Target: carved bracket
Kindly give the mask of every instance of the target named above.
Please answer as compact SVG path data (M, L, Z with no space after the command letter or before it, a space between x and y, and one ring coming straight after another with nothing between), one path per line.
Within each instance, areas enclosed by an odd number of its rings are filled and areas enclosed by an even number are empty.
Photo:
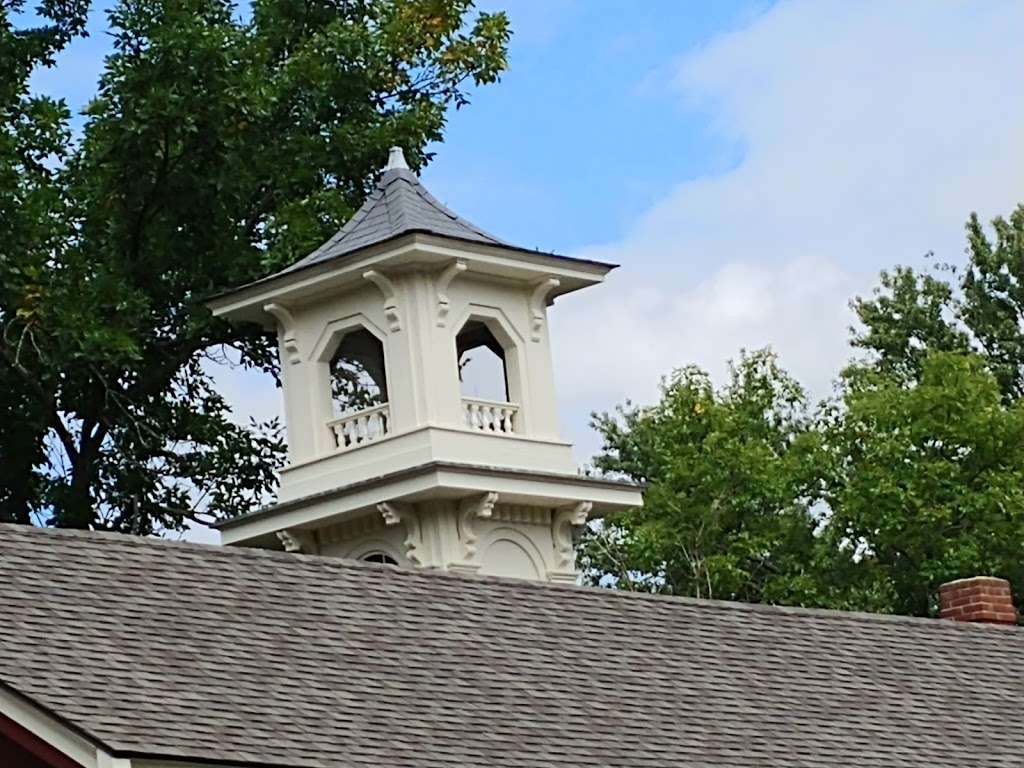
M548 297L553 290L560 286L560 281L556 278L545 278L535 285L530 298L531 320L531 339L536 342L540 341L545 315L545 309Z
M385 275L375 270L369 270L363 273L363 278L373 283L382 293L384 297L384 312L391 331L396 332L401 330L401 323L397 303L396 292L393 282Z
M490 492L462 500L459 505L458 514L458 533L460 541L464 548L464 561L470 561L476 556L476 545L478 537L473 528L473 524L476 519L487 519L492 517L495 504L497 503L499 496L497 492Z
M450 308L450 303L447 294L447 290L453 279L467 269L466 263L459 260L454 260L444 268L438 277L436 285L437 301L437 327L445 327Z
M402 523L406 528L406 537L404 543L406 557L413 565L421 567L425 565L422 549L422 529L420 519L412 504L396 502L384 502L377 505L377 509L382 514L386 526L392 526Z
M302 553L309 554L319 554L319 548L316 533L312 531L305 531L294 529L285 529L277 532L277 537L282 544L286 552Z
M297 338L296 322L293 315L285 306L275 303L269 303L262 308L278 321L283 348L290 364L297 364L301 362L300 349Z
M574 563L573 528L583 526L586 522L593 505L592 502L580 502L572 507L556 510L552 522L552 534L558 570L572 570Z

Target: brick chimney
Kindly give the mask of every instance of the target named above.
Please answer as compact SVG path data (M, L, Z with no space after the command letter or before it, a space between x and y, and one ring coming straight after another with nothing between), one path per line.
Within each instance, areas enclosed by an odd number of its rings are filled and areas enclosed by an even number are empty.
M940 602L940 618L969 622L980 622L1002 624L1016 624L1019 615L1013 603L1010 585L1007 580L993 577L974 577L957 580L941 585L939 590Z

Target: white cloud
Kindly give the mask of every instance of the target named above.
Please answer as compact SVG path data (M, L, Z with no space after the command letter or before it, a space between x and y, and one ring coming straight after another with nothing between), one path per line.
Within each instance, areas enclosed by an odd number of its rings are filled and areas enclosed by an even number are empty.
M1024 47L1008 43L1024 35L1024 4L1017 2L831 2L797 0L781 3L743 28L721 36L660 71L664 89L675 89L685 104L705 111L718 130L742 143L746 153L736 168L721 176L684 182L639 220L622 241L595 246L578 255L622 263L607 285L566 300L553 317L557 373L567 432L580 446L581 459L597 447L584 419L587 407L608 408L627 395L642 401L653 398L658 377L692 361L719 373L741 347L775 346L784 364L820 396L846 357L847 302L853 293L870 290L878 270L899 263L920 264L924 252L955 260L963 251L963 223L972 209L987 217L1007 211L1024 198L1024 100L1019 99L1019 73L1024 71ZM652 163L673 147L651 147Z

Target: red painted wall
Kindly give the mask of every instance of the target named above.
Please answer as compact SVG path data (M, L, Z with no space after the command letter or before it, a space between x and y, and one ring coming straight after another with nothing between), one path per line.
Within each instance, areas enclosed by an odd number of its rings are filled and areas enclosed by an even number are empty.
M0 768L82 768L77 762L72 760L9 718L0 713Z

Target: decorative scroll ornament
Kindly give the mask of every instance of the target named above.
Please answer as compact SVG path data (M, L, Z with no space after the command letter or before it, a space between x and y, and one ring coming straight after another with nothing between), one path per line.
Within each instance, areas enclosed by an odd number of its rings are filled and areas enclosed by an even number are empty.
M363 278L373 283L382 293L384 297L384 312L391 331L396 332L401 330L401 323L397 303L395 287L392 281L385 275L375 270L369 270L363 273Z
M552 522L552 535L556 557L557 567L561 570L571 570L574 566L573 528L583 526L586 522L593 505L592 502L580 502L572 507L556 510Z
M289 363L293 365L301 362L300 350L297 338L296 323L293 315L285 306L275 303L270 303L263 307L264 311L271 315L277 320L280 327L281 342Z
M531 339L536 342L540 341L544 321L547 298L553 290L560 286L560 280L553 278L545 278L536 284L530 297L531 319Z
M446 326L448 316L450 309L450 302L447 293L448 288L453 279L467 269L466 263L456 259L446 266L437 279L436 289L437 297L437 326L442 328Z
M277 537L282 544L286 552L313 554L318 554L319 550L315 533L311 531L303 531L292 529L285 529L277 532Z
M398 502L384 502L377 505L378 510L381 514L387 527L404 523L406 530L406 536L404 543L406 557L413 565L421 567L425 565L422 550L422 531L420 518L411 504Z
M458 530L460 542L464 545L464 561L471 561L476 555L476 547L478 536L472 525L478 519L487 519L492 517L495 504L497 503L499 496L497 492L489 492L465 499L460 502L458 513Z

